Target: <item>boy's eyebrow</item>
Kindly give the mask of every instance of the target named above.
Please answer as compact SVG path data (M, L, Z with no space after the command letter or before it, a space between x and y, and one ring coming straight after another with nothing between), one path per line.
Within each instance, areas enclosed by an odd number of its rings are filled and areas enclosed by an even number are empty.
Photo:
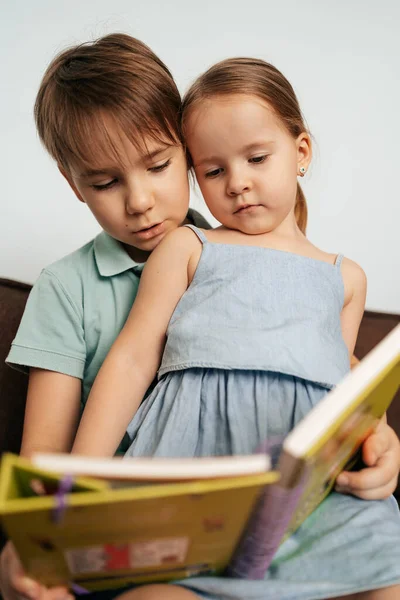
M270 146L275 144L273 140L267 141L263 140L258 142L253 142L244 146L241 150L241 152L249 152L253 150L261 148L263 146ZM220 157L216 156L208 156L195 163L194 167L197 167L206 163L211 163L220 161Z
M94 169L90 169L79 173L79 177L82 178L84 178L99 175L103 175L107 174L107 171L103 169L97 169L99 170Z
M145 154L143 158L146 160L152 160L158 156L160 154L164 152L169 148L172 146L170 145L164 145L164 146L157 148L151 152Z
M100 169L89 169L79 173L79 178L86 178L94 176L103 175L107 175L110 171L104 168ZM167 144L155 149L151 152L144 154L143 159L147 161L152 160L172 146Z

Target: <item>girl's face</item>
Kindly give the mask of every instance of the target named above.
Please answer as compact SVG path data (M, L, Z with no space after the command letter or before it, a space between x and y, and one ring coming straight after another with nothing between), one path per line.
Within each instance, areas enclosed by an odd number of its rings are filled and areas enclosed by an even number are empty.
M181 225L185 220L189 204L189 188L186 157L181 146L145 140L146 151L140 152L125 135L115 131L112 142L116 150L114 158L97 156L92 168L72 165L68 174L63 172L79 200L86 203L100 225L109 235L123 243L129 255L138 262L145 261L150 253L160 242L167 233Z
M305 133L294 139L266 102L254 96L245 95L216 96L203 101L188 116L186 132L187 144L193 160L196 177L207 206L218 221L227 227L249 234L258 234L278 230L284 232L296 226L294 212L297 188L297 176L301 166L307 167L311 158L311 148L309 136Z

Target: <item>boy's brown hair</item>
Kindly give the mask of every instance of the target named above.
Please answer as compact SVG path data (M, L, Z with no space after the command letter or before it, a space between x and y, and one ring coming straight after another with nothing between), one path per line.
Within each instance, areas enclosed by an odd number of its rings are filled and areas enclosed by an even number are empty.
M118 153L111 136L109 128L110 124L117 127L118 132L127 136L136 147L145 150L145 139L151 139L172 144L182 143L179 116L181 97L170 71L147 45L126 34L110 34L95 41L78 45L64 51L54 58L45 73L36 98L34 112L37 129L41 140L49 153L67 173L73 163L93 167L99 154L107 156Z
M258 97L270 105L294 139L307 130L296 95L291 85L281 72L272 65L262 60L250 58L232 58L220 62L210 68L194 82L184 97L182 107L182 119L183 127L189 113L199 101L219 95L238 94L248 94ZM295 209L296 221L301 231L305 234L307 222L307 206L304 194L298 182Z

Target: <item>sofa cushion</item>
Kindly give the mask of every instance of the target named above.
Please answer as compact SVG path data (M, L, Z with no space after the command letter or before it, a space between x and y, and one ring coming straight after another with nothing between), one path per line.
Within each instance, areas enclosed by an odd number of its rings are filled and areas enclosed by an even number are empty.
M0 452L9 451L18 453L20 446L28 378L25 374L5 366L5 360L21 319L31 286L24 283L4 279L0 279L0 410Z
M0 278L0 402L0 454L6 451L19 452L22 434L22 430L28 379L23 373L10 368L4 363L21 319L31 286L23 283ZM5 541L5 537L0 529L0 549Z

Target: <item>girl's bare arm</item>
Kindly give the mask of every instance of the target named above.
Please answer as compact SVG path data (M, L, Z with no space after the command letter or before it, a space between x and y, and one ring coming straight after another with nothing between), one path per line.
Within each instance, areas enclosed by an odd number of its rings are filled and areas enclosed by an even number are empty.
M143 272L137 297L124 327L111 349L101 368L90 393L73 448L73 453L100 456L112 456L121 440L144 395L154 378L159 366L166 339L166 332L170 318L179 300L188 287L188 264L196 241L191 231L184 229L179 229L167 236L151 255Z
M348 259L344 259L342 266L342 271L345 293L344 305L341 314L341 325L343 338L347 346L349 352L349 356L353 361L353 354L362 317L364 312L366 296L367 284L365 273L358 264Z

